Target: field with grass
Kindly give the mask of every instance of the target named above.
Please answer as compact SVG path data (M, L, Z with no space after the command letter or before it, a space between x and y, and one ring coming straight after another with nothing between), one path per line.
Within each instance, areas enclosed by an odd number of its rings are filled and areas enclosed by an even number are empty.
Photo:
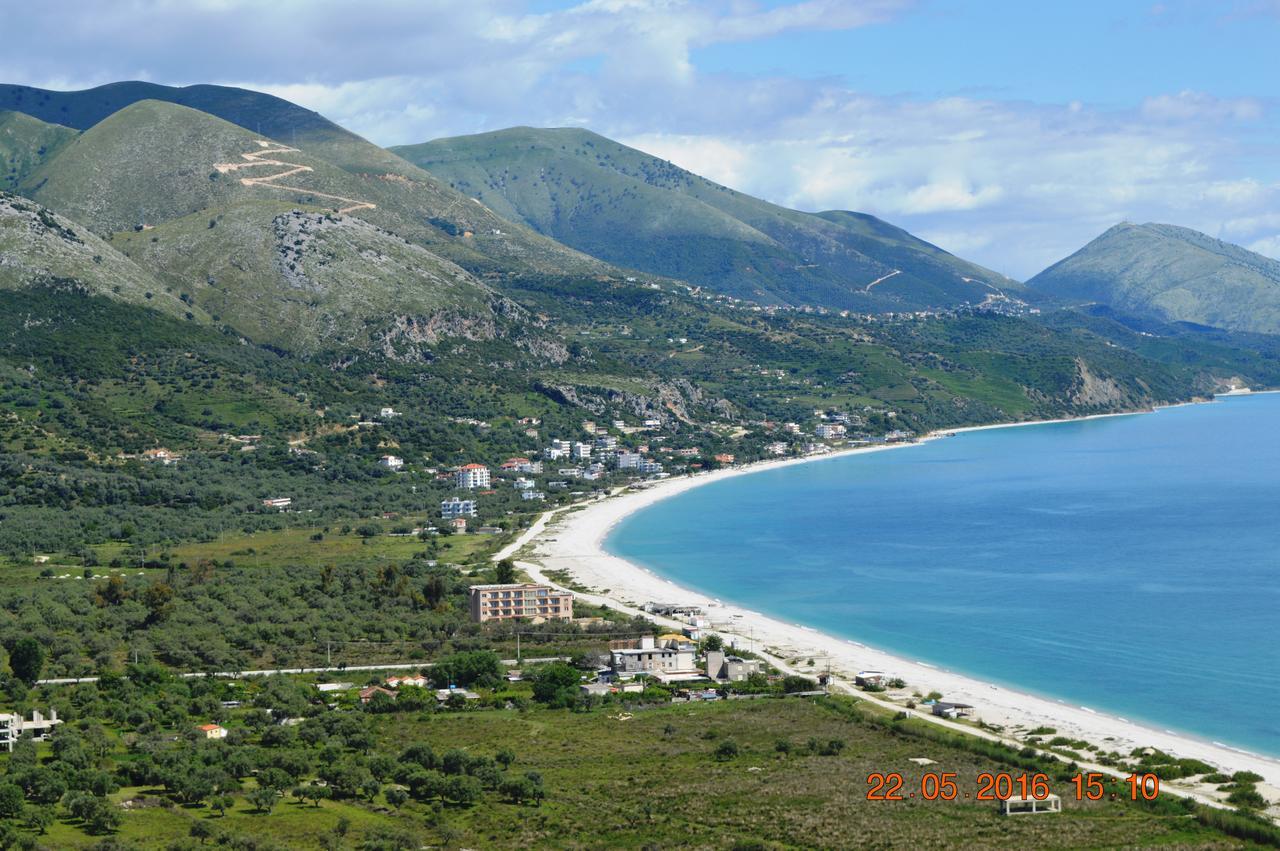
M129 803L116 837L128 848L164 848L205 830L240 848L396 848L437 847L680 848L931 847L942 848L1247 847L1199 822L1192 810L1172 801L1138 805L1123 799L1076 803L1064 767L987 755L931 737L908 721L894 721L849 698L792 698L655 705L612 703L576 711L544 708L520 698L521 689L505 690L520 707L354 715L368 719L371 754L392 756L395 764L368 762L387 777L349 798L324 798L316 804L284 795L265 813L249 801L257 784L249 777L221 812L204 803L181 805L161 785L126 785L109 795L115 804ZM405 768L425 746L438 757L449 752L484 763L497 755L502 777L536 776L546 796L538 803L517 803L500 793L486 792L467 802L398 795ZM975 801L981 772L1035 773L1049 771L1051 790L1064 798L1062 813L1020 818L1001 817L992 802ZM58 818L43 840L49 847L86 848L97 842L75 818ZM910 799L923 774L956 773L957 801ZM904 776L903 801L868 801L868 774L894 772ZM255 748L257 730L217 748L247 750L270 762L277 744ZM127 749L118 749L108 759L127 760ZM910 760L934 760L923 768Z

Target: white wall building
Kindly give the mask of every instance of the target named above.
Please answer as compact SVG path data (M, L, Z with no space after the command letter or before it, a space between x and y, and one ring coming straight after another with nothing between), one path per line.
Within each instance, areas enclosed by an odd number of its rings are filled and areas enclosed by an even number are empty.
M475 500L465 500L455 497L442 501L441 514L444 519L452 519L462 517L475 517L477 513L477 505Z
M24 720L23 716L16 714L0 713L0 749L11 753L15 743L26 734L40 741L47 738L52 728L62 722L58 719L56 710L51 709L47 718L38 711L33 711L31 721Z
M404 468L404 459L397 456L391 455L383 455L379 461L379 465L396 473Z
M458 488L468 489L489 488L491 481L489 468L479 464L468 464L458 469L455 474L455 483Z

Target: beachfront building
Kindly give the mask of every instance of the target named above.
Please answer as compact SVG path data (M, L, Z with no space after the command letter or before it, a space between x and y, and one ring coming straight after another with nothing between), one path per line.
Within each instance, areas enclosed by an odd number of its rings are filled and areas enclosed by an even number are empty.
M821 439L831 439L842 438L846 435L847 431L846 427L841 424L823 424L816 427L814 432L815 436Z
M932 705L932 715L951 719L955 719L971 715L971 711L974 707L970 704L938 701Z
M536 584L491 584L472 586L469 591L470 614L473 621L482 623L494 620L510 620L524 618L537 622L548 620L572 620L573 597L571 593Z
M441 514L443 519L450 519L462 517L477 517L477 504L475 499L461 499L456 496L441 502Z
M491 479L489 470L486 466L472 463L461 467L455 473L455 486L462 489L478 489L490 487Z
M62 722L58 719L56 710L51 709L47 719L40 711L33 711L31 720L25 720L21 714L0 713L0 750L12 752L15 743L25 735L37 740L45 740L53 728Z
M616 462L618 469L622 470L631 469L638 469L643 459L641 455L637 452L620 451L616 456Z
M664 683L684 680L701 679L705 673L696 666L696 645L684 635L672 633L656 637L647 636L637 639L614 641L610 643L611 669L615 677L630 678L640 675L649 675Z
M764 663L759 660L746 660L740 657L727 655L722 651L707 651L705 659L705 669L707 678L718 681L739 682L744 681L753 674L764 674Z

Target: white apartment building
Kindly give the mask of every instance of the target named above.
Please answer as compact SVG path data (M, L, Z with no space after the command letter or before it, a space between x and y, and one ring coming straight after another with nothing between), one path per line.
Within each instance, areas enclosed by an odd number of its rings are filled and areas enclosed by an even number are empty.
M468 464L458 469L455 474L455 483L457 488L470 489L486 488L490 487L491 478L489 469L483 465L477 464Z

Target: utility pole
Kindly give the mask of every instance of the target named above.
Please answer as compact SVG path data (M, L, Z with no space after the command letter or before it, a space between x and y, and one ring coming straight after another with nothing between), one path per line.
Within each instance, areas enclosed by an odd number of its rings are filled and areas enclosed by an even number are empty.
M520 632L518 631L516 632L517 646L517 655L516 662L518 666L521 660L520 637Z
M331 641L327 641L326 644L327 664L326 667L332 667L331 646Z

